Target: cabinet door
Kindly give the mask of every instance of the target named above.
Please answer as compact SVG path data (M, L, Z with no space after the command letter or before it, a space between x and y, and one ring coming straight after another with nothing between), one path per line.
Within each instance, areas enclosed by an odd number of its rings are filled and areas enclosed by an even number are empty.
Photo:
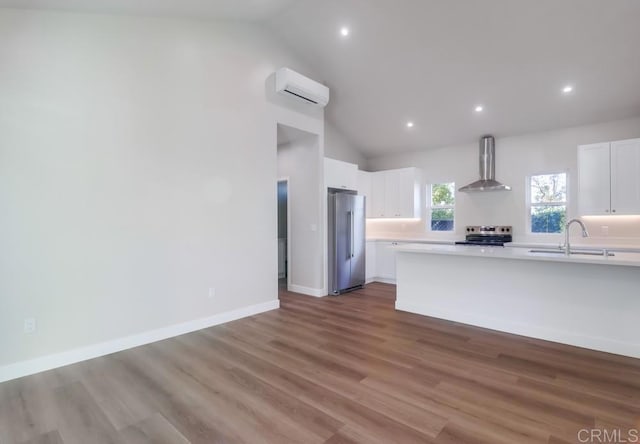
M365 279L367 283L373 280L373 278L377 276L376 267L376 241L367 241L365 246L366 250L365 257L366 258L365 265Z
M325 178L325 184L327 188L333 188L353 190L356 190L357 174L358 169L357 165L328 158L324 158Z
M611 210L612 214L640 214L640 139L633 139L631 140L617 141L611 143Z
M400 207L399 203L400 191L400 174L399 170L389 170L385 172L385 213L386 217L400 217Z
M395 259L396 253L393 248L398 244L395 242L377 242L376 253L376 277L386 280L394 281L396 277L396 268Z
M357 173L357 191L359 195L365 196L365 203L366 209L365 214L368 219L372 217L372 177L371 179L372 173L367 172L358 170Z
M419 203L420 199L420 195L418 185L418 180L416 168L406 168L404 169L397 170L398 178L398 193L396 203L397 206L396 211L397 217L408 218L415 218L420 217L420 207Z
M386 195L386 172L376 172L371 174L371 200L370 204L371 210L371 217L377 218L386 217L385 201Z
M610 143L597 144L578 146L579 187L578 191L579 211L581 215L605 215L610 214L611 207L610 204L611 199L610 148Z

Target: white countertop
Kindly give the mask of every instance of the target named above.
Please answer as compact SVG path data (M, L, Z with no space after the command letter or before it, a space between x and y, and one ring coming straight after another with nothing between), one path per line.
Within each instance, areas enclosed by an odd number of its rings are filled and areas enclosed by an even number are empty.
M640 246L635 245L615 244L605 245L607 244L600 244L594 245L582 244L578 241L572 242L572 250L588 250L586 251L607 249L612 252L640 253ZM403 244L412 243L438 245L455 245L455 240L443 239L404 238L394 237L373 237L365 239L368 242L394 242ZM558 243L517 242L511 242L505 245L505 248L549 249L555 249L559 247Z
M614 256L595 256L574 254L567 256L563 254L553 253L531 253L529 248L493 247L472 246L460 245L446 245L419 243L404 243L394 247L396 251L403 252L427 254L480 257L505 259L578 263L584 264L607 265L640 267L640 253L616 252Z

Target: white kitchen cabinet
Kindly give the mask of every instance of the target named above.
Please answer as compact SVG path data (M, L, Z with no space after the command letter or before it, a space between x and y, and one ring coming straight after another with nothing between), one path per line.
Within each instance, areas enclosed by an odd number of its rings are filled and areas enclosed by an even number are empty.
M578 191L579 209L580 215L617 215L640 214L640 139L627 140L579 146L578 151L579 186Z
M586 215L609 214L610 208L610 143L595 144L579 146L578 152L579 186L578 190L579 202L579 210L582 215Z
M385 217L385 184L386 184L384 172L376 172L371 174L371 218L378 218Z
M385 181L384 200L384 211L385 217L399 217L399 208L398 202L401 191L400 188L400 178L396 169L382 172Z
M375 280L386 282L394 283L396 278L396 252L393 248L399 244L396 242L377 242L376 249L376 261Z
M640 139L634 139L630 140L611 142L611 209L612 213L621 215L640 214Z
M324 158L324 168L325 186L328 188L332 188L353 190L357 190L357 185L358 165L329 158Z
M372 206L371 217L376 218L420 218L420 176L417 168L404 168L402 169L389 170L372 173L372 200Z
M368 283L373 281L376 276L376 260L377 246L377 242L373 241L367 241L365 246L366 250L365 261L365 281Z
M359 170L357 172L357 178L356 189L359 195L365 196L366 200L365 204L366 206L366 217L368 218L372 217L372 204L371 200L372 192L372 173L367 172Z
M390 211L398 217L408 217L415 218L420 217L420 177L416 168L406 168L397 170L396 169L394 174L397 178L398 184L398 191L394 200L391 201Z

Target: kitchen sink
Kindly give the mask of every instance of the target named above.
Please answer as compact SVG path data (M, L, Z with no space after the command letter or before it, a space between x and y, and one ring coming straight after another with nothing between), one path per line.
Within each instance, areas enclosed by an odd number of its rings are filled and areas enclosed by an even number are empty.
M605 250L588 250L590 251L584 250L586 251L571 251L569 255L580 255L603 256L614 256L614 253L611 253ZM565 254L565 251L561 249L533 249L528 251L531 253L537 253L544 254L548 253L555 254Z

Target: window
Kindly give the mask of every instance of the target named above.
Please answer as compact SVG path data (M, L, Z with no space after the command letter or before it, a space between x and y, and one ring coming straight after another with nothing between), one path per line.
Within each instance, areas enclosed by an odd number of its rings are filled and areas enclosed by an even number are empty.
M567 173L560 173L558 174L552 174L534 175L529 178L529 212L528 216L530 225L530 229L532 233L562 233L566 219L567 199Z
M432 184L430 188L430 227L431 231L454 231L455 197L455 183L441 183L439 184Z

